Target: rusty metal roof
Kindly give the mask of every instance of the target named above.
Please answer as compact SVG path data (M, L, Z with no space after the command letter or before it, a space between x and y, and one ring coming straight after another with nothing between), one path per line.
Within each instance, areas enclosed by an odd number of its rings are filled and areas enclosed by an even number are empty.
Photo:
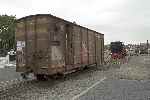
M84 27L74 23L63 19L52 15L50 14L37 14L35 15L31 15L23 17L17 20L18 21L24 20L24 19L33 17L38 16L47 16L55 18L62 21L66 22L70 24L72 24L76 26L77 26L90 30L99 34L103 35L105 35L94 30L92 30L88 28Z

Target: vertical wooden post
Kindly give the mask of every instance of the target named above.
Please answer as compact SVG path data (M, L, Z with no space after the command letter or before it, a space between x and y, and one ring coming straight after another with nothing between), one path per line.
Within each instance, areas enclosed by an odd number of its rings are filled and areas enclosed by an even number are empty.
M96 57L96 53L97 55L96 50L96 32L93 33L94 37L94 42L95 48L94 46L95 52L94 50L95 55L95 59L94 57L95 61L96 65L97 64Z
M80 26L80 62L82 66L83 62L83 48L82 43L83 41L82 34L83 36L82 29Z
M87 49L88 53L87 51L88 59L88 65L89 63L89 37L88 28L87 31Z
M27 34L28 36L27 31L27 21L28 20L24 19L25 29L25 35L24 33L25 37L25 62L27 67L28 65L28 49L27 51L28 45L28 38Z

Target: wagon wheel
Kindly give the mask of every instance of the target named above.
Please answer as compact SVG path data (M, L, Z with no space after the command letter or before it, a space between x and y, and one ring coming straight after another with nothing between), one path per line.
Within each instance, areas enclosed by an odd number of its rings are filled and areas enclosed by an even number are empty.
M28 79L27 74L23 73L21 73L21 75L22 79L26 79L24 80Z
M62 79L66 77L66 75L62 73L59 73L49 76L51 79Z
M36 76L37 80L42 81L47 81L48 79L47 75L41 74L36 74Z

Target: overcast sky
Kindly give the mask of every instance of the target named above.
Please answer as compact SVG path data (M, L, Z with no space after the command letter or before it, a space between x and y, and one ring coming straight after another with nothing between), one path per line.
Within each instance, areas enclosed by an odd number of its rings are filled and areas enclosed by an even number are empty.
M105 35L105 43L109 43L109 42L118 40L122 41L126 43L133 43L146 42L146 40L150 40L150 0L0 0L0 14L16 15L17 19L28 15L39 14L47 14L49 13L58 17L64 18L64 19L72 22L75 21L76 23L84 26L102 33Z

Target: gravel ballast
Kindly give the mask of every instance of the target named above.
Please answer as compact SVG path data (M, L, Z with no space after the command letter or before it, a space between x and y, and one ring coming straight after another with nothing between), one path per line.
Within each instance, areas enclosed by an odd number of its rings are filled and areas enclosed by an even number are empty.
M120 79L136 80L146 80L150 79L150 62L147 60L150 60L150 58L146 56L142 56L136 57L138 56L133 56L131 60L130 59L129 63L124 64L120 66L120 68L115 70L113 74L116 75L114 76Z
M149 79L150 73L149 74L150 70L149 64L150 65L149 61L147 59L150 59L145 56L137 56L139 57L134 56L130 58L130 59L128 62L121 65L114 64L110 66L107 65L108 69L102 70L100 70L102 66L98 67L91 67L85 70L79 71L68 75L64 78L56 79L51 79L47 81L34 81L28 84L26 84L22 85L18 88L7 90L6 91L6 96L4 96L0 95L0 100L72 100L73 97L81 93L91 86L105 77L108 79L119 79L136 80L140 80ZM146 58L146 60L142 60L145 59Z

